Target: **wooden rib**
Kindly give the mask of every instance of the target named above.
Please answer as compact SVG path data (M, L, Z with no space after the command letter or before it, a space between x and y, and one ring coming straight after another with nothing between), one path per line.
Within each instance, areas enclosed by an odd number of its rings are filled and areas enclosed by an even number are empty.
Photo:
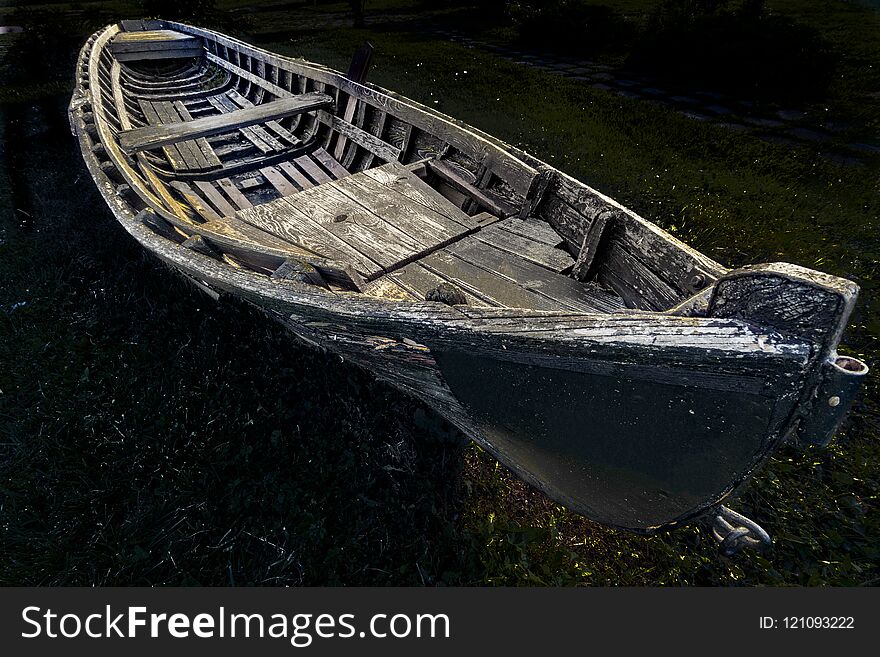
M358 103L356 98L348 94L346 101L346 105L343 114L343 120L351 124L355 113ZM346 136L340 133L335 147L333 155L337 160L342 157L348 140Z

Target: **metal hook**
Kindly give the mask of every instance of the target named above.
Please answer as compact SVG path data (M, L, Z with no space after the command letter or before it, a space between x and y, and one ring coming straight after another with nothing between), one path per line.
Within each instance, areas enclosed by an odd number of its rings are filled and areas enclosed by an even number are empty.
M721 553L725 556L730 557L736 554L744 547L750 547L763 550L769 548L772 544L770 536L760 525L746 517L722 505L718 509L713 519L712 526L712 534L719 543Z

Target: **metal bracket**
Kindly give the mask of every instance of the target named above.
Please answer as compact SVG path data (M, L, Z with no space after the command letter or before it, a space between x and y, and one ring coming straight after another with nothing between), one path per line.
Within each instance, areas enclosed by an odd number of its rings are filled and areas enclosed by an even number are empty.
M733 556L746 546L762 550L770 548L772 544L769 534L758 524L744 516L722 505L718 507L712 522L712 535L719 543L721 553L727 557Z

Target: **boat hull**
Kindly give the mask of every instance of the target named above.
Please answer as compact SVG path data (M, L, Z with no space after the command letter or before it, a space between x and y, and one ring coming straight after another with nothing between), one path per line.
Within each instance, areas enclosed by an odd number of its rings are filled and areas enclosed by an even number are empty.
M852 377L862 377L866 370L835 368L833 379L826 376L858 289L850 282L789 265L771 265L729 272L583 185L496 140L478 143L480 149L494 149L511 181L528 176L521 195L522 212L541 211L540 196L532 193L542 184L571 203L558 227L569 246L583 244L578 260L585 276L596 268L588 261L604 249L611 260L624 244L667 255L665 278L650 279L644 262L634 263L638 276L620 278L620 268L598 267L631 306L625 312L601 314L445 305L441 303L381 300L349 290L329 290L267 275L284 260L269 249L252 269L240 265L251 251L232 251L239 265L231 266L210 248L185 248L160 207L145 207L136 172L125 171L110 129L95 122L94 105L102 101L83 82L72 99L70 117L88 169L118 222L149 252L215 297L227 295L252 303L305 342L335 352L430 406L517 474L566 507L605 524L648 534L704 516L733 494L797 427L835 407L835 422L818 422L825 436L842 417L839 389L854 390ZM463 148L478 136L383 91L338 80L334 72L315 68L320 75L384 108L410 112ZM99 65L85 47L79 66L97 78ZM666 312L651 312L657 305L682 301ZM94 49L109 38L106 32L93 37ZM223 37L224 49L238 45ZM206 31L176 26L206 36ZM286 63L273 55L273 66ZM656 297L642 295L648 286ZM690 285L698 292L688 299Z

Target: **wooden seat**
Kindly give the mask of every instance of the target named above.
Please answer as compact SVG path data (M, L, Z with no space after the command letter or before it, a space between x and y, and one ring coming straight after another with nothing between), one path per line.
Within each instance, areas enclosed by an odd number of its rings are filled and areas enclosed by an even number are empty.
M120 146L130 153L171 145L180 142L218 134L331 106L334 100L327 94L312 92L217 115L209 116L181 122L146 126L123 131L119 133Z
M150 59L170 59L196 57L203 53L203 42L201 38L179 32L174 30L160 29L126 32L119 33L108 46L109 50L118 61L128 61Z

